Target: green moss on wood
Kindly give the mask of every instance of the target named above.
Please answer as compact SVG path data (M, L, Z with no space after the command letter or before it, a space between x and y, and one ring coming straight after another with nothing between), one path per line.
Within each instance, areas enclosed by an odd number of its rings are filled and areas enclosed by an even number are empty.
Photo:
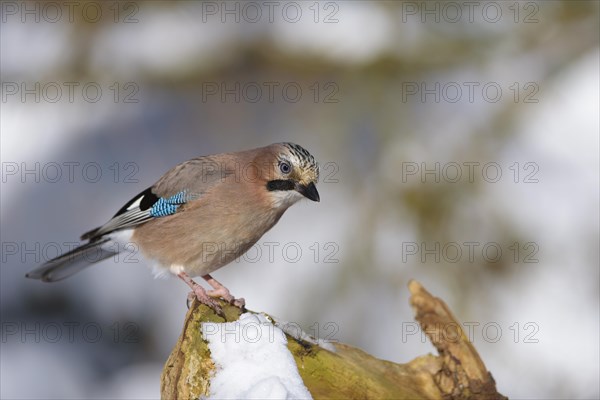
M343 344L335 344L336 352L332 352L315 345L300 342L288 336L288 347L294 356L302 379L315 399L337 399L341 398L354 399L421 399L442 398L441 393L437 389L429 372L437 365L436 357L430 356L418 359L408 364L398 364L376 358L359 349Z
M411 303L415 310L416 318L440 354L436 356L430 354L419 357L405 364L398 364L376 358L359 349L340 343L334 343L335 353L315 344L286 335L288 342L288 348L294 357L304 383L315 399L474 399L505 400L504 396L497 393L494 380L465 334L460 330L459 340L452 342L444 341L445 335L438 334L436 329L443 329L448 323L458 327L458 323L444 302L432 296L419 283L412 281L409 286L412 295ZM202 322L232 322L239 319L242 311L221 301L224 317L215 314L213 310L194 301L186 317L183 331L163 370L161 378L161 397L167 399L195 399L210 395L209 385L215 369L207 343L202 337L200 328Z

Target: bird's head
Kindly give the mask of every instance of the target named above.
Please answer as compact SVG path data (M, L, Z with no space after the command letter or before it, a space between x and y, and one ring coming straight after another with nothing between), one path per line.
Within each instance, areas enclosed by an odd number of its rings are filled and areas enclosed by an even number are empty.
M319 167L313 156L304 148L296 144L287 142L285 143L278 143L270 146L269 178L266 181L266 188L272 198L278 203L285 205L290 205L302 198L302 196L314 201L320 201L320 197L316 187L319 175Z

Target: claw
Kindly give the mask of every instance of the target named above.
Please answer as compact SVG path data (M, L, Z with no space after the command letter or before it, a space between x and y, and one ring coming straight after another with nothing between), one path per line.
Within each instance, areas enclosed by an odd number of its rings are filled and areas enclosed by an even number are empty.
M245 299L243 298L239 298L237 299L233 299L233 301L229 303L239 308L243 311L245 311Z
M196 297L193 291L192 291L188 293L186 301L186 305L188 310L190 309L193 302Z

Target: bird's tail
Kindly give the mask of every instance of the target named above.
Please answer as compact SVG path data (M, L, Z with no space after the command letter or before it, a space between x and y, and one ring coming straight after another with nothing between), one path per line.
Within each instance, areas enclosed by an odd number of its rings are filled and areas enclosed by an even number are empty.
M66 278L95 263L117 254L118 251L108 249L103 245L112 240L109 238L102 238L82 245L39 266L30 272L26 274L26 278L39 279L46 282L55 282Z

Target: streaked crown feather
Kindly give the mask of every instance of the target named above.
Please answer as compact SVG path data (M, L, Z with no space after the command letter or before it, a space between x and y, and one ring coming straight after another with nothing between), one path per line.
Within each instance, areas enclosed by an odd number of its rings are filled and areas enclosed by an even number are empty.
M301 180L306 183L309 182L317 182L319 175L319 166L313 155L300 145L289 142L279 143L289 150L290 155L294 158L294 162L301 170L302 175Z

